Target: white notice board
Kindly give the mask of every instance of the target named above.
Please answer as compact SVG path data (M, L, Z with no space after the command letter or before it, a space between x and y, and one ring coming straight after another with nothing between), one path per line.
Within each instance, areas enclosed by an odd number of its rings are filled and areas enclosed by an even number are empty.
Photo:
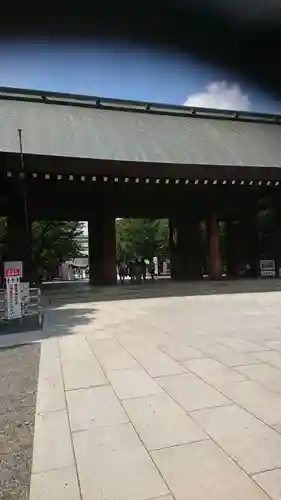
M6 280L7 298L8 320L22 318L21 298L20 281L19 275L14 277L7 277Z

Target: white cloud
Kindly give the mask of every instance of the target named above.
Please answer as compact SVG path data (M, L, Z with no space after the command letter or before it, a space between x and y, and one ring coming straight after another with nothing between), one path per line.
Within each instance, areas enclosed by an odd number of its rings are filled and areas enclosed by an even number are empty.
M202 107L219 109L240 110L249 110L251 104L248 95L244 93L238 84L229 84L223 80L219 82L213 82L206 86L206 92L197 93L190 96L184 104L186 106Z

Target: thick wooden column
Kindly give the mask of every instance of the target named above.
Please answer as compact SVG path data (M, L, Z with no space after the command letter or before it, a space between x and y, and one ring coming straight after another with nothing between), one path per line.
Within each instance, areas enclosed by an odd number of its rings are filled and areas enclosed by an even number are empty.
M242 253L243 261L250 265L251 269L251 275L258 276L259 271L258 238L256 222L256 218L255 214L248 213L243 219L241 225L241 229L239 237L242 245Z
M92 215L88 222L89 244L89 275L91 284L100 286L116 284L117 277L116 272L116 244L115 219L112 215L102 211L100 211L93 214Z
M210 246L210 271L212 279L220 279L222 275L221 262L220 244L219 235L219 227L217 217L215 213L212 213L209 218L208 223L209 242Z
M227 224L226 240L227 244L227 252L226 256L227 264L227 273L231 278L239 275L238 271L241 266L249 265L251 269L250 275L257 276L259 271L259 256L258 239L256 223L256 217L252 214L248 213L238 221L229 221Z
M238 225L233 221L227 221L226 226L226 270L227 276L233 278L237 276L238 265L239 263L239 236Z
M193 219L184 219L170 220L170 241L171 263L171 275L173 280L194 280L202 278L202 239L200 229L200 221Z

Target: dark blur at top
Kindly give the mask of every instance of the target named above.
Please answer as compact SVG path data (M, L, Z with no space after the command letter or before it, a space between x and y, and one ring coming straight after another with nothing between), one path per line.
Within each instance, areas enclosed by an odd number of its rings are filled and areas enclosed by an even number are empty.
M281 67L280 63L281 19L281 0L181 0L154 2L143 0L137 3L132 2L132 7L121 0L118 2L76 3L74 13L69 5L65 5L63 16L57 13L50 3L37 5L39 14L28 12L28 7L24 5L24 13L21 17L20 8L16 7L12 16L3 15L0 21L2 37L42 37L67 39L105 39L114 43L114 40L145 44L155 48L163 47L167 50L187 53L232 72L254 84L260 86L276 99L281 100Z

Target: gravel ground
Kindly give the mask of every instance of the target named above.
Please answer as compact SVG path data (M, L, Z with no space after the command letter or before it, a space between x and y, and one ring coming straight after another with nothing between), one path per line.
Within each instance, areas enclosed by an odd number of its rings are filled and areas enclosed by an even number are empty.
M40 344L31 344L0 349L0 500L28 500L32 457L35 412L38 371L40 352Z

